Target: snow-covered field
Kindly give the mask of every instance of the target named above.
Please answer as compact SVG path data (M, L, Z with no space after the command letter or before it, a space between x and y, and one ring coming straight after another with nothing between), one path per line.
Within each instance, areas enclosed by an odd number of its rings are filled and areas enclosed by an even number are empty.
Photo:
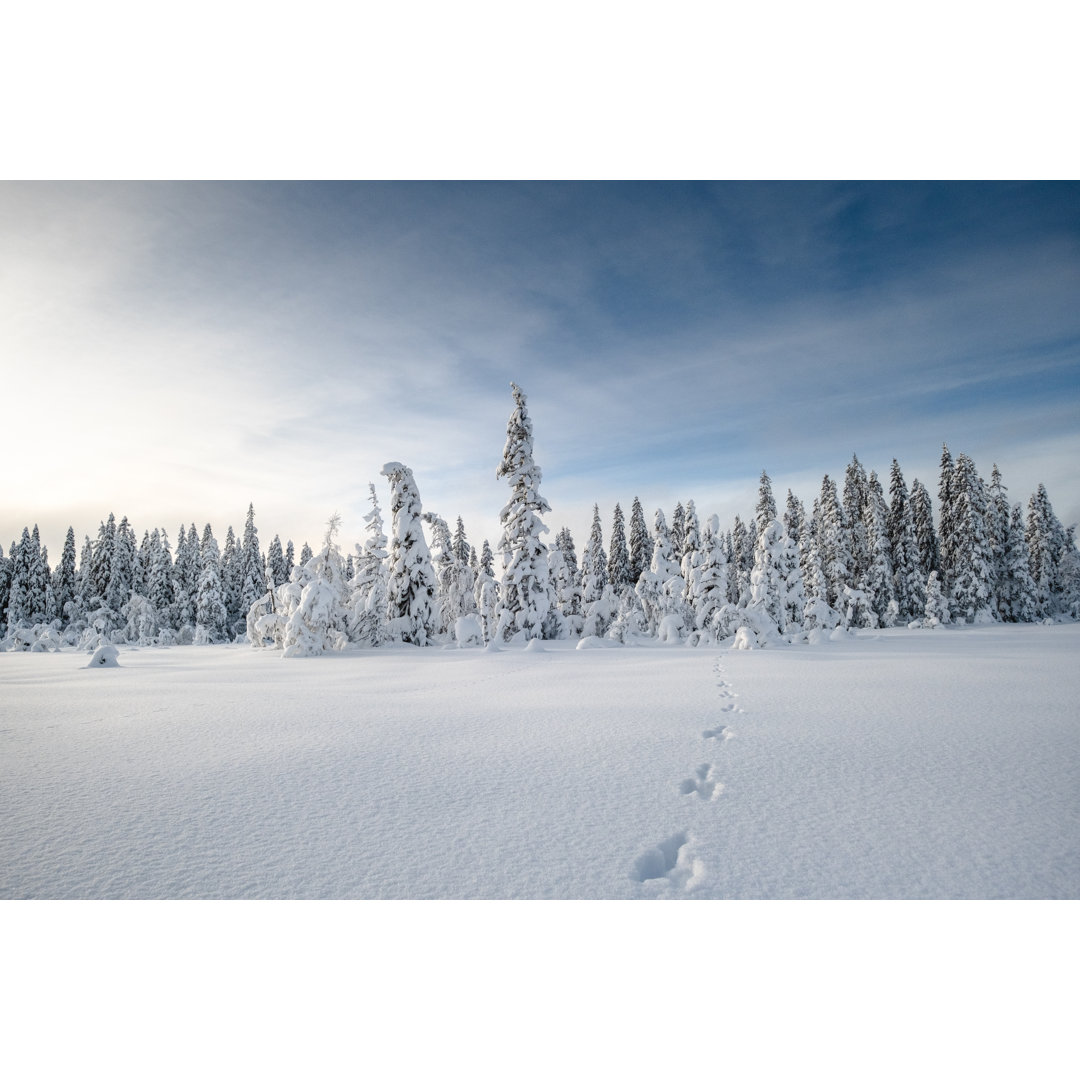
M576 650L571 642L491 651L401 647L297 660L243 647L121 649L118 667L91 668L80 653L0 655L0 898L1079 898L1080 888L1080 624L863 632L843 642L751 652L663 646Z

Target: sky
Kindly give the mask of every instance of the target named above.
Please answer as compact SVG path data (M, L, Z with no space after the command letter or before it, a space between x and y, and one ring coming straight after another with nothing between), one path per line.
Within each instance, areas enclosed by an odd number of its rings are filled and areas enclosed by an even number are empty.
M752 516L762 469L781 503L789 487L810 507L826 473L839 478L853 454L887 481L892 458L936 493L941 446L971 455L985 479L997 462L1012 501L1024 503L1041 481L1065 525L1080 515L1080 183L331 182L7 182L0 183L0 352L7 450L0 518L3 547L36 523L55 563L70 524L80 545L110 512L128 516L138 535L160 526L174 543L180 523L241 530L251 502L264 548L274 534L316 547L332 512L341 513L343 549L361 540L371 481L389 518L385 461L411 466L426 510L464 523L470 542L496 544L508 487L496 478L516 381L527 394L551 535L566 524L583 547L596 502L607 543L614 504L640 498L648 516L693 498L700 516Z

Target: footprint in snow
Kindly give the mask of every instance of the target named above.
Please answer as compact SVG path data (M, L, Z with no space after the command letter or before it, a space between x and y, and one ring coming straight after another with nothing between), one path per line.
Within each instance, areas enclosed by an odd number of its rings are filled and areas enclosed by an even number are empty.
M693 857L690 834L686 831L681 831L661 842L638 857L631 873L631 879L640 883L654 881L675 886L690 891L697 887L704 878L705 868L701 860Z
M695 772L695 776L684 780L681 784L679 790L682 795L691 795L696 793L702 800L712 801L719 797L724 787L717 778L715 768L710 764L702 764Z
M702 732L702 737L707 740L712 739L725 741L733 737L733 733L724 725L720 725L714 728L708 729Z

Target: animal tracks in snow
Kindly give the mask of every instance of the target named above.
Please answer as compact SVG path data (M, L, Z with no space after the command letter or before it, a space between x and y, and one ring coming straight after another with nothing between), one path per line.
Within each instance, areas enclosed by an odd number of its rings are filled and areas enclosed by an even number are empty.
M689 892L698 887L705 879L706 869L704 862L693 853L693 835L687 830L682 830L646 850L635 860L630 876L632 880L652 888L674 888ZM678 786L680 797L696 796L700 801L711 803L718 800L724 789L715 764L705 763L696 768L693 775L683 780ZM734 702L738 695L723 676L721 665L717 663L715 670L718 677L718 690L722 703L718 710L727 716L744 711ZM735 735L725 723L700 732L703 739L722 744Z
M680 794L685 795L697 794L703 800L712 801L719 797L723 789L723 785L719 782L714 765L706 764L699 765L693 777L683 780L679 788Z

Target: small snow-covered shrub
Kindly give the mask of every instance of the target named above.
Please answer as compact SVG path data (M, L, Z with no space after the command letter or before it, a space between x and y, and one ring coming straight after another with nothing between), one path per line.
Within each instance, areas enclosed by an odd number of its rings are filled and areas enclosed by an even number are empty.
M483 631L478 615L470 614L458 618L454 625L454 636L459 648L476 647L482 647L484 643Z
M751 650L757 648L758 644L756 636L754 632L750 627L744 626L740 626L737 631L731 648L739 650Z
M118 651L114 645L110 644L104 644L95 650L87 666L88 668L109 667L118 667Z
M663 643L677 643L681 641L684 624L682 616L678 614L669 614L661 617L657 632L658 640Z

